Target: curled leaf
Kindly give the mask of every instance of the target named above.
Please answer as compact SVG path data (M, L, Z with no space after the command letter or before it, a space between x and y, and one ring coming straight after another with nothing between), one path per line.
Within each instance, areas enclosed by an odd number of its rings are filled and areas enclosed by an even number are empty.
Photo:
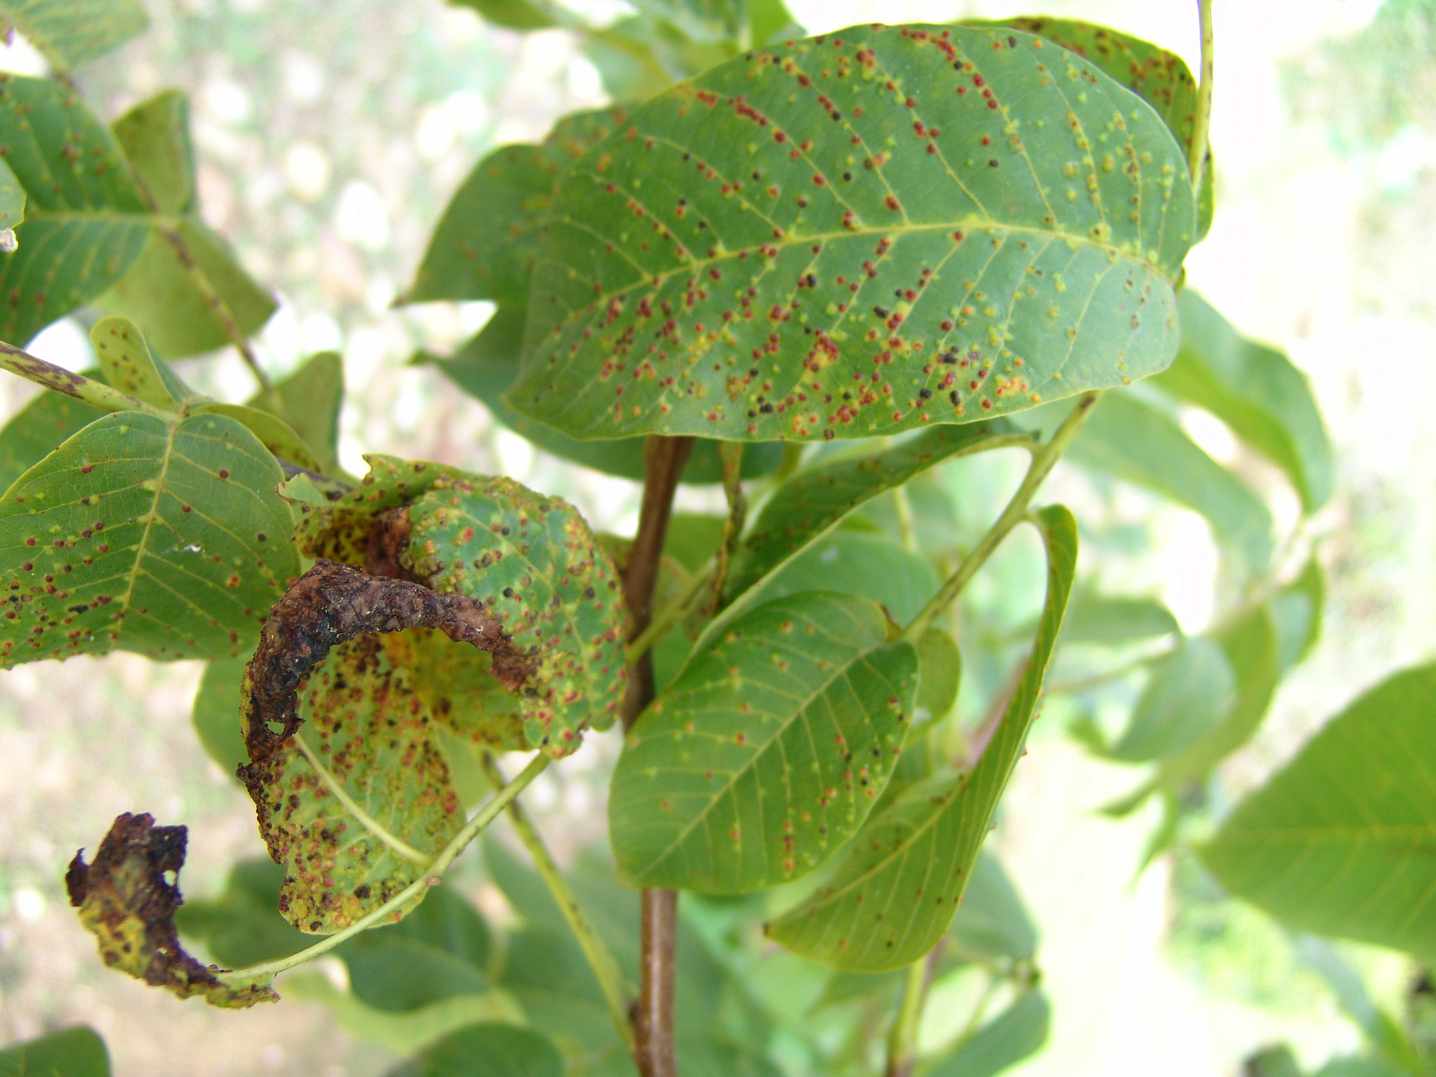
M522 687L529 672L529 662L514 646L495 615L484 604L462 595L440 594L411 581L371 576L352 567L321 560L292 586L270 612L247 673L246 742L253 763L261 762L300 727L296 698L299 686L335 645L364 634L396 632L413 628L437 628L456 641L468 643L494 655L493 673L511 691Z
M80 920L97 938L104 963L183 998L199 995L215 1006L238 1009L279 998L267 983L231 984L216 977L217 968L203 965L181 947L173 916L183 901L176 880L185 859L187 832L184 826L155 826L151 815L126 813L117 817L90 865L85 863L82 850L73 858L65 878L71 904L79 909ZM171 872L176 882L166 881Z

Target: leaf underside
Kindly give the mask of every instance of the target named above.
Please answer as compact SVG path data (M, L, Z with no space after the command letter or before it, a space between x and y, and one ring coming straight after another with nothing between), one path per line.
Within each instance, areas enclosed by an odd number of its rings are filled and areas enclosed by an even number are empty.
M645 433L691 434L747 440L805 440L885 434L933 423L970 421L1156 373L1177 349L1174 279L1196 232L1193 196L1180 147L1150 106L1069 51L1022 32L965 27L862 27L733 60L645 105L567 173L534 274L524 366L509 399L519 409L581 439Z
M1077 539L1075 523L1066 509L1051 506L1037 516L1048 555L1047 594L1033 650L1021 680L994 735L970 775L940 775L914 785L860 831L843 861L815 894L767 925L767 934L795 953L846 969L878 971L907 965L927 952L947 928L958 905L998 803L1018 759L1034 716L1044 676L1059 632L1075 569Z
M908 642L888 643L888 621L875 603L849 596L810 592L764 605L730 624L712 648L696 658L633 725L610 790L610 832L621 871L635 884L728 893L762 889L805 875L845 842L863 822L887 782L912 716L917 654Z

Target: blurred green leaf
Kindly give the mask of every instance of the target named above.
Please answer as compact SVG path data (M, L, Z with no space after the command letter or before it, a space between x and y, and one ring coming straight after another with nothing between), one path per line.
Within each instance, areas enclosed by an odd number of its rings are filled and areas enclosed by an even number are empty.
M1285 672L1303 660L1309 653L1321 635L1325 598L1325 577L1319 562L1313 556L1296 580L1275 594L1268 605L1277 631L1280 668Z
M346 942L341 949L354 994L367 1005L383 1011L408 1012L451 997L483 994L489 987L487 972L490 946L488 928L471 903L451 887L435 887L418 907L400 923L371 929Z
M958 26L938 34L864 25L827 40L803 39L759 59L738 57L636 108L625 125L570 169L554 207L533 278L524 367L508 398L517 409L581 438L684 433L748 441L820 441L981 419L1154 373L1168 365L1178 343L1174 283L1197 226L1192 187L1170 178L1186 168L1180 148L1160 119L1122 87L1072 53L1062 53L1063 75L1082 87L1071 95L1032 53L1037 39L1001 30ZM952 139L999 107L1015 134L968 158ZM1072 122L1107 132L1111 168L1070 166ZM833 121L864 108L865 130L889 132L892 144L855 152L848 124ZM901 73L924 124L916 133L904 94L884 89L887 79L842 77L857 70ZM899 293L897 304L877 308L852 294L862 279L875 299Z
M722 539L725 520L723 516L692 513L675 512L670 520L664 547L664 554L675 559L688 571L695 572L704 567L715 552Z
M447 1034L423 1050L420 1056L390 1071L389 1077L564 1077L563 1059L550 1040L534 1029L509 1024L482 1023L467 1026Z
M888 448L805 468L782 485L767 501L742 542L727 589L730 596L741 593L827 535L845 516L874 498L905 483L945 460L1025 441L1012 425L1001 420L988 423L938 427Z
M883 606L895 624L908 624L935 594L940 581L930 560L907 550L887 537L839 530L812 545L768 575L723 612L725 618L737 617L777 599L810 591L828 591L867 598ZM715 623L715 631L728 623L726 619Z
M104 413L70 396L56 392L44 391L32 399L0 429L0 493L7 490L18 477L54 449ZM97 372L89 371L84 376L97 379Z
M1420 1053L1397 1021L1373 1001L1359 972L1330 943L1308 936L1294 940L1293 944L1300 961L1318 973L1327 984L1341 1009L1362 1031L1369 1046L1380 1054L1384 1060L1406 1073L1421 1074L1426 1072Z
M0 501L0 566L16 584L9 593L10 620L0 620L0 667L48 657L127 650L158 659L236 656L252 647L261 619L299 567L290 539L290 512L276 492L283 476L273 458L247 430L228 419L210 414L170 420L136 412L118 412L96 419L17 479Z
M196 190L194 149L190 134L189 99L183 92L166 90L136 105L111 124L111 130L133 168L137 177L145 186L161 213L179 215L191 212L195 208Z
M413 358L416 363L431 362L459 387L486 406L497 421L528 439L537 447L556 456L610 474L639 480L644 476L643 437L600 441L579 441L512 409L502 397L517 376L524 331L524 307L507 304L502 305L481 331L447 359L420 352ZM715 440L697 439L681 479L687 483L714 483L721 480L721 468ZM781 459L781 445L750 446L744 453L742 474L752 478L773 471Z
M242 729L242 699L247 657L213 659L207 663L192 705L192 724L205 751L227 776L236 777L236 768L249 761Z
M961 680L961 654L950 634L940 628L928 628L917 642L919 681L916 702L920 712L925 710L927 715L935 719L944 717L956 702Z
M1356 700L1315 735L1288 765L1236 808L1212 840L1198 850L1202 860L1228 890L1292 927L1404 949L1428 960L1436 958L1436 916L1430 915L1436 892L1436 797L1414 792L1436 790L1436 727L1431 720L1436 691L1436 664L1400 671Z
M321 352L308 357L289 375L266 390L262 390L248 401L247 407L267 411L279 418L296 434L307 450L313 453L319 470L324 474L335 475L340 472L338 458L339 424L344 392L343 364L338 352Z
M0 257L0 292L11 299L0 307L0 338L23 347L45 326L95 298L122 278L149 239L151 221L117 141L71 88L53 80L10 76L0 86L0 143L6 147L5 161L27 194L26 219L17 229L18 250ZM84 4L98 9L109 2ZM97 25L105 19L92 10Z
M1407 1077L1407 1072L1397 1068L1378 1058L1362 1056L1352 1056L1329 1060L1313 1077Z
M749 37L753 45L760 46L772 43L780 38L795 39L808 35L796 21L782 0L748 0L747 6Z
M1031 989L1024 992L1001 1013L953 1049L923 1068L924 1077L993 1077L1040 1050L1048 1039L1051 1021L1051 1005L1043 991Z
M111 1070L108 1051L104 1042L94 1030L85 1026L76 1026L49 1033L27 1041L0 1047L0 1077L109 1077Z
M4 161L0 159L0 231L14 229L22 223L25 215L26 197L25 192L14 172ZM11 254L0 247L0 255L7 257Z
M1237 477L1214 461L1189 438L1174 419L1130 393L1108 393L1090 417L1068 451L1066 459L1142 487L1204 515L1220 544L1237 555L1248 572L1255 575L1265 569L1273 555L1272 520L1266 505Z
M216 897L208 899L189 899L177 912L176 921L184 936L201 944L209 958L228 968L239 968L272 960L300 951L313 942L313 938L295 930L278 912L278 898L284 870L268 858L239 860L231 866L223 888Z
M889 809L866 824L844 859L813 895L768 924L768 934L793 951L845 969L878 970L900 967L924 955L948 927L960 901L997 806L1023 748L1062 621L1075 569L1077 536L1075 523L1067 509L1056 506L1043 509L1036 518L1047 550L1047 593L1041 623L1026 668L997 728L970 775L940 776L909 788ZM888 915L895 909L907 915Z
M1063 628L1062 640L1063 644L1089 644L1113 646L1178 634L1181 628L1167 606L1151 598L1098 593L1090 590L1079 590L1075 595Z
M1243 1077L1304 1077L1304 1072L1291 1048L1285 1045L1276 1045L1263 1048L1250 1055L1243 1061L1242 1070Z
M1197 293L1185 289L1178 298L1183 340L1175 363L1153 383L1181 400L1198 405L1222 420L1245 442L1285 471L1309 514L1330 500L1335 478L1334 452L1306 376L1282 353L1245 339Z
M145 30L149 22L140 0L5 0L0 5L0 32L18 30L52 67L60 71L68 71L110 51Z
M1038 932L1020 895L997 856L985 848L980 851L948 934L959 959L974 959L1029 961L1035 957L1038 944Z
M1114 759L1126 762L1145 762L1177 755L1219 725L1228 715L1235 700L1236 678L1220 646L1212 640L1200 637L1183 640L1174 651L1151 664L1150 675L1123 734L1103 753Z
M700 654L632 726L608 795L610 835L621 872L632 883L730 894L760 889L801 877L831 855L858 829L886 782L911 717L917 678L917 654L907 642L890 642L889 622L874 603L829 593L804 593L764 605L730 622L711 649Z
M505 28L520 31L529 31L548 28L557 25L562 21L559 15L560 9L542 0L447 0L451 4L472 9L486 21Z

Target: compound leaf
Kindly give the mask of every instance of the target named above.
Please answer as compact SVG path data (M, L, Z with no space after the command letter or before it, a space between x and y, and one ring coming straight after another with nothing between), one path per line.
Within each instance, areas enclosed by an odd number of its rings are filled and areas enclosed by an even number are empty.
M251 646L262 617L298 570L297 554L290 542L290 513L276 491L283 477L272 456L242 426L214 414L169 419L136 412L118 412L96 419L20 476L0 500L0 570L11 582L0 628L0 667L45 658L126 650L165 660L237 655Z
M860 827L887 781L912 714L917 669L915 649L907 642L889 642L889 622L874 602L826 593L804 593L764 605L729 623L711 649L699 655L632 726L610 790L610 832L620 870L631 883L734 894L764 888L805 875L840 847Z
M1432 718L1436 693L1436 664L1401 671L1362 695L1316 734L1287 766L1236 807L1210 842L1198 850L1202 860L1228 890L1295 928L1403 949L1429 961L1436 957L1436 793L1436 724Z
M959 904L998 803L1023 747L1060 628L1075 570L1077 536L1075 523L1067 509L1049 506L1036 517L1047 549L1047 595L1032 653L1019 684L995 733L971 773L952 777L943 774L915 784L861 830L845 858L817 892L767 925L768 934L794 952L844 969L879 971L905 965L925 954L948 927Z
M892 433L933 423L972 421L1155 373L1170 363L1179 339L1173 283L1197 225L1182 149L1148 105L1076 55L1019 31L909 26L859 27L734 59L644 105L566 173L533 277L524 369L508 396L516 408L582 439L662 432L748 440L813 440Z

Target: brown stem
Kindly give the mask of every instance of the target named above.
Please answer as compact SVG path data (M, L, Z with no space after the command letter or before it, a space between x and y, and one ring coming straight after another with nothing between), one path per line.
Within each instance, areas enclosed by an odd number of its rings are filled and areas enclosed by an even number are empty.
M642 1077L677 1077L674 1037L674 1000L677 893L670 890L643 890L641 897L640 993L632 1013L635 1035L635 1061ZM645 446L645 484L637 534L630 549L624 573L624 596L632 621L630 640L640 635L649 624L653 594L676 487L692 447L692 439L652 437ZM624 725L627 729L655 694L651 655L647 650L639 658L624 706Z

